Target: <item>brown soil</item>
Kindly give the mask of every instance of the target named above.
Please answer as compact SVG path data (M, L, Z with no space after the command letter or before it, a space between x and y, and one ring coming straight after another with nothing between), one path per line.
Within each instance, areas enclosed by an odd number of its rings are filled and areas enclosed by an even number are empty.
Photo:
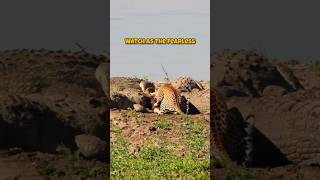
M61 172L65 171L66 165L69 164L68 159L63 155L58 155L36 152L28 152L0 151L0 179L9 180L28 180L57 179L70 179L78 177L76 176L72 176L66 175L68 176L55 177L51 175L41 175L41 172L45 172L45 169L50 167L56 171L61 171ZM80 162L82 167L88 169L97 168L106 169L107 165L101 162L93 160L88 160L82 159ZM95 179L100 179L99 177Z
M150 140L165 140L169 143L180 145L176 150L177 155L183 156L187 153L186 144L187 143L184 135L185 131L183 128L183 118L179 115L168 114L160 115L153 113L140 113L134 112L127 110L114 110L110 112L111 126L115 126L121 129L122 135L130 141L131 145L130 150L133 152L137 151L142 146ZM206 126L206 132L209 132L209 124L210 118L209 114L200 114L196 115L191 116L194 121L201 121L205 122ZM162 119L167 119L173 121L172 125L169 130L165 130L160 128L157 128L156 123ZM209 144L209 138L208 141Z

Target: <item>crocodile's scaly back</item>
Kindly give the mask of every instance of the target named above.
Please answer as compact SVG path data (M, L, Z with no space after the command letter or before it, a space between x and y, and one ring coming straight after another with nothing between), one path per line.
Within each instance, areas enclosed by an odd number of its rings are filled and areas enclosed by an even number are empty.
M53 85L57 87L56 85L69 86L71 85L80 86L84 88L97 86L93 75L99 64L108 60L103 56L96 56L83 51L76 52L66 51L59 51L61 50L54 51L42 49L36 50L18 49L20 50L12 50L0 51L0 93L6 93L24 95L32 94L41 92L49 87ZM55 90L59 92L59 89Z
M255 156L260 158L263 163L269 163L272 159L272 163L283 164L290 162L290 163L303 165L320 165L320 112L320 89L313 88L315 89L304 90L286 94L284 95L278 95L268 94L261 98L250 99L244 98L233 99L230 104L239 108L246 115L251 114L255 116L255 127L259 133L265 137L255 136L255 142L260 143L255 148ZM275 158L275 153L270 153L271 151L265 152L267 149L275 149L275 152L280 152L280 155L285 156L286 159Z
M212 106L211 135L212 154L211 155L213 159L217 159L225 163L234 161L240 164L245 164L249 162L250 158L250 152L252 148L250 141L250 130L247 122L246 122L241 118L241 114L235 109L231 109L231 113L228 109L223 99L221 94L215 89L213 89L211 94L212 96Z
M59 121L76 130L101 137L105 137L105 128L102 124L106 121L100 117L107 108L105 96L101 91L101 86L107 84L108 76L106 73L109 69L102 63L109 63L109 59L104 56L98 56L82 51L75 52L58 50L54 51L42 49L36 50L18 49L20 50L12 50L0 51L0 98L12 97L20 97L29 101L38 103L49 108L49 111L54 113ZM100 73L96 74L98 78L103 77L99 81L95 77L96 68L101 64ZM6 108L0 109L0 116L9 112ZM30 107L36 106L33 103ZM3 102L10 103L14 101ZM104 88L105 91L109 89Z

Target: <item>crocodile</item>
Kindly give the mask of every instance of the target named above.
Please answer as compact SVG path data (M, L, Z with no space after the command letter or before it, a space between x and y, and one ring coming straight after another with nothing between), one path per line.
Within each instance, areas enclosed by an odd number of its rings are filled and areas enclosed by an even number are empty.
M250 116L254 117L254 126L257 132L252 138L255 139L253 145L256 151L255 155L256 165L277 165L293 163L293 164L306 165L320 165L320 110L320 89L312 89L308 90L300 91L282 95L276 94L266 94L262 97L258 98L234 97L230 98L227 103L229 108L238 108L244 118Z
M48 147L50 143L57 145L65 140L74 145L74 136L78 134L90 134L105 139L107 133L105 120L107 109L106 89L101 88L102 76L109 77L104 72L99 71L100 64L105 64L101 67L106 69L110 61L105 55L94 55L84 51L69 51L40 49L36 50L30 49L15 49L0 51L0 98L2 103L0 113L0 128L1 130L0 145L5 146L13 142L17 142L13 146L23 146L29 149L43 149L47 151L54 151L53 147ZM11 142L7 142L10 138L15 139ZM23 141L26 137L28 141ZM16 137L25 137L20 139Z
M254 51L247 51L243 50L235 51L228 50L221 53L216 53L211 64L212 73L210 78L214 80L212 87L216 86L221 91L228 109L228 116L236 115L234 121L244 122L248 119L252 120L251 142L253 151L251 153L251 166L278 166L287 164L312 165L320 165L320 133L319 129L320 125L319 119L320 115L320 88L304 88L289 67L282 63L273 62ZM222 142L228 142L228 135L220 140ZM227 131L229 127L225 127L225 131ZM232 109L237 111L230 112Z

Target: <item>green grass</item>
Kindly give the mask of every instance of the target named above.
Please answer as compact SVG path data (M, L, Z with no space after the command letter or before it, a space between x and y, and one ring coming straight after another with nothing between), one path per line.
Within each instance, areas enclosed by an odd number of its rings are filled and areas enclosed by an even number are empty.
M209 159L209 150L205 142L209 138L200 140L200 137L206 138L207 132L203 131L204 125L199 125L196 123L191 126L187 125L189 128L189 132L182 138L186 138L188 142L186 146L187 150L193 153L187 153L183 156L175 154L174 151L177 148L178 144L169 143L164 139L153 139L149 141L141 147L139 152L132 154L129 153L130 142L122 136L121 131L116 127L112 126L111 153L111 179L168 179L210 179L210 175L209 168L210 164ZM165 118L161 118L156 123L156 127L170 131L170 128L174 128L174 122ZM203 155L204 151L208 154ZM197 136L197 139L191 139ZM189 121L193 121L191 117ZM199 141L193 143L191 141Z
M187 115L182 115L183 125L183 126L185 130L185 134L188 141L188 145L190 150L191 150L193 158L199 158L199 155L206 156L204 157L209 158L209 153L210 155L209 148L209 131L205 131L205 125L206 127L205 120L204 120L197 122L194 121L191 116Z
M123 118L127 121L131 121L132 120L138 124L142 123L142 121L145 116L143 113L136 112L134 109L130 108L128 108L128 111L124 112L121 114Z
M188 141L188 146L191 152L191 156L194 160L201 159L209 159L210 150L209 146L210 146L209 138L210 134L209 130L204 129L206 126L204 117L203 119L197 122L193 120L192 116L188 115L182 115L181 117L183 121L183 126L185 130L186 137ZM236 166L235 164L218 160L218 161L213 162L215 163L215 167L222 167L226 169L226 172L225 177L220 177L220 179L229 180L258 180L258 178L247 169L239 166Z
M173 124L172 120L170 120L166 118L161 118L156 122L155 127L158 128L166 130L170 130L173 125Z

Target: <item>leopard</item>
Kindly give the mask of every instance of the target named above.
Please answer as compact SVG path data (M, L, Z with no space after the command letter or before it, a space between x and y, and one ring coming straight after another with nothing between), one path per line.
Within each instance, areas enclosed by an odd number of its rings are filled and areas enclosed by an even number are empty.
M249 116L247 120L241 119L242 117L241 113L237 109L233 109L229 110L222 94L217 89L213 88L211 91L211 118L210 122L211 148L211 161L216 162L218 161L229 164L236 163L245 166L249 166L252 162L253 145L252 141L253 125L249 118L254 118Z
M227 114L227 107L225 103L222 98L222 94L215 89L213 89L211 94L212 96L212 100L211 107L212 105L211 112L212 118L210 122L211 134L211 145L213 146L211 150L211 157L215 160L225 160L230 162L232 160L227 152L226 147L224 141L224 134L226 134L227 124L226 122L228 117Z
M181 109L181 97L180 92L173 87L172 84L168 83L164 83L160 85L160 87L154 92L149 94L155 99L156 102L153 105L154 112L160 114L172 113L177 114L184 114L184 113Z

